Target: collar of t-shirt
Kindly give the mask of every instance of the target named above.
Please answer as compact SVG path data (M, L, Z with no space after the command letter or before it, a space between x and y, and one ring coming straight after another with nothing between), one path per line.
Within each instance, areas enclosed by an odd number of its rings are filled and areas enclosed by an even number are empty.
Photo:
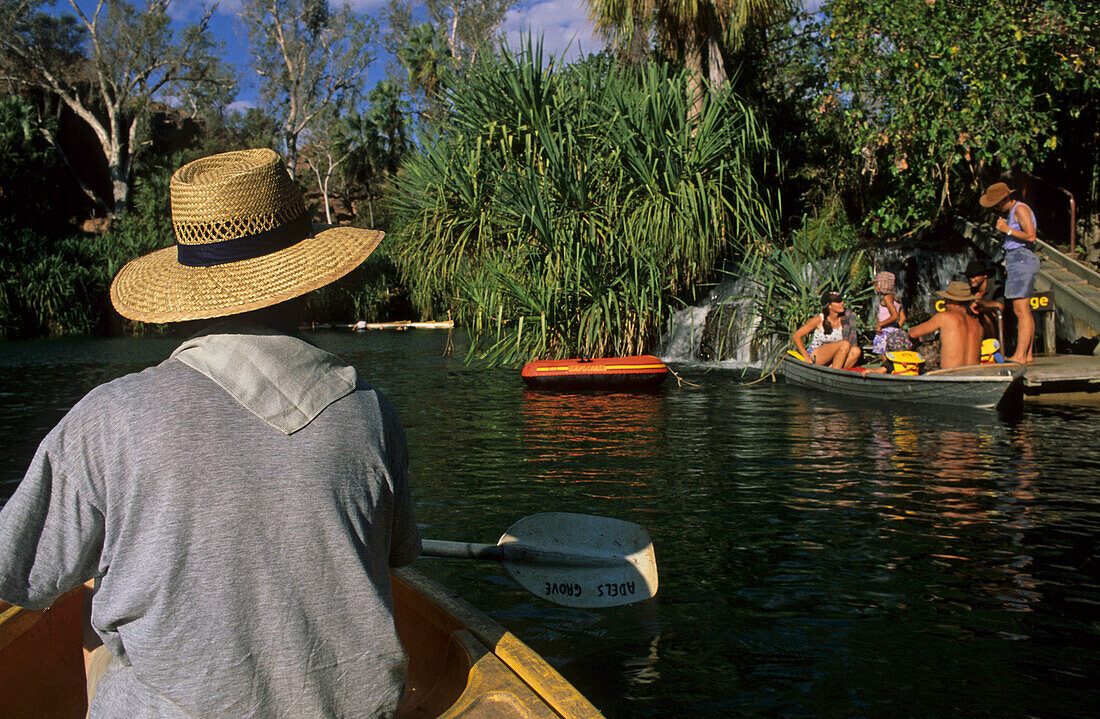
M335 356L319 349L301 339L267 328L230 321L213 326L203 333L189 339L173 352L173 357L214 381L249 411L274 428L289 435L308 425L325 407L355 390L357 380L356 371Z

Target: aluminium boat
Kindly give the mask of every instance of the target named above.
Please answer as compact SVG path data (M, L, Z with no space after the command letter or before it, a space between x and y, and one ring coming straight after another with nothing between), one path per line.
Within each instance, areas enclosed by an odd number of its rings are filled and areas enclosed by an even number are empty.
M1004 407L1020 397L1024 366L1013 363L971 365L917 375L878 374L862 372L860 368L843 370L813 364L787 354L783 359L780 370L789 384L876 403L889 404L899 402L945 406L993 409Z

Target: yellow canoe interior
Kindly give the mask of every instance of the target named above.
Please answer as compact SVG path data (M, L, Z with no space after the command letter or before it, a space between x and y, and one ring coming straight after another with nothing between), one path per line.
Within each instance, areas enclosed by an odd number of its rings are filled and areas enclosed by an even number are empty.
M484 614L417 570L405 567L392 573L396 628L410 657L406 702L399 717L533 718L566 719L601 716L599 711L542 658ZM86 715L86 661L99 642L86 623L92 591L80 586L43 611L28 610L0 603L0 702L4 719L78 719Z

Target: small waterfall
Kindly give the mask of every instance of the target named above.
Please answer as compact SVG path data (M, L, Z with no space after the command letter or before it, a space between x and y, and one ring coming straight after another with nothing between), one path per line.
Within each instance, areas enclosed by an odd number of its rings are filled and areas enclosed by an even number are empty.
M675 312L670 320L669 327L662 339L657 353L664 361L693 361L698 359L705 321L713 305L706 302L698 306L690 306Z
M666 361L693 362L713 362L737 368L755 366L759 361L759 353L752 345L752 338L759 320L752 309L752 281L742 277L719 283L700 305L679 310L673 316L668 330L662 339L658 354Z

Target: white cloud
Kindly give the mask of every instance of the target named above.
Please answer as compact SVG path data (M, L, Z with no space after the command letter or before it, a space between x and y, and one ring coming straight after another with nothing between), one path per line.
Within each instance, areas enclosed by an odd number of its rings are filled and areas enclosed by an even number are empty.
M529 34L536 39L541 36L546 54L561 57L568 61L586 54L602 50L606 44L595 34L594 27L588 18L587 4L583 0L535 0L535 2L515 8L507 13L501 28L509 45L519 49L524 35Z
M227 109L231 111L235 111L243 113L250 109L258 107L255 101L246 99L242 100L236 100L229 105Z

